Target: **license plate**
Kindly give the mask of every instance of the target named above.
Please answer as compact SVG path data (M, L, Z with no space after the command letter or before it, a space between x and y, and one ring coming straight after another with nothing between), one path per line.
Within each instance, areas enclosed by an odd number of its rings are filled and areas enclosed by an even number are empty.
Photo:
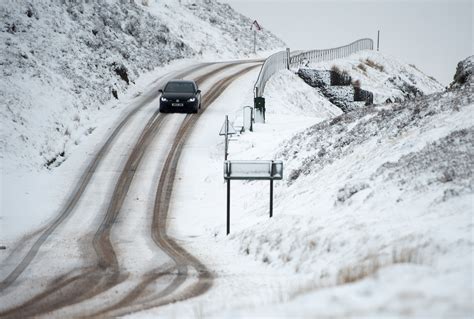
M182 107L183 105L183 103L172 103L172 106L177 107Z

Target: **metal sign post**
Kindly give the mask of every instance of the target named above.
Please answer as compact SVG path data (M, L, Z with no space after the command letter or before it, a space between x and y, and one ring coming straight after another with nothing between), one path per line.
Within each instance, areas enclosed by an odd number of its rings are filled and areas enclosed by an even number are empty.
M250 106L244 106L243 111L243 130L249 129L250 132L253 132L253 123L254 119L253 112L253 108Z
M261 26L259 24L255 19L251 26L251 31L253 28L254 34L254 38L253 53L256 54L256 45L257 31L259 31L261 30Z
M226 235L229 235L230 233L230 179L228 179L226 180L227 186L227 213L226 224L227 226L226 231Z
M225 120L221 129L219 135L224 136L225 136L225 160L227 160L228 154L229 135L237 134L236 133L236 131L234 127L230 124L228 119L228 115L226 115L225 118Z
M377 37L377 51L379 51L379 47L380 35L380 30L378 30Z
M227 160L228 152L228 138L229 126L228 115L226 115L225 120L225 152L225 160Z
M254 30L254 40L253 53L256 54L256 30Z
M224 178L227 183L227 236L230 232L230 180L270 180L270 219L273 215L273 180L281 180L283 177L283 161L244 161L240 160L238 161L224 161Z

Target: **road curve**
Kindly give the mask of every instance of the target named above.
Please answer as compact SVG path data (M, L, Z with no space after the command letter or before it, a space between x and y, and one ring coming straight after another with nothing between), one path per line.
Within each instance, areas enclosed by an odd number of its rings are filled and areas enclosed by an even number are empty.
M199 115L186 115L166 160L156 194L155 206L152 227L152 237L155 243L173 259L175 265L159 268L144 276L142 282L116 304L102 309L91 315L99 316L124 314L181 300L203 293L212 285L212 275L202 263L182 248L166 234L166 222L171 194L177 165L186 136L190 133ZM94 297L127 279L127 275L120 272L120 268L113 246L110 241L110 233L132 181L136 170L147 147L168 117L155 112L146 125L132 151L117 182L105 216L95 234L92 243L97 256L96 265L82 269L80 273L75 272L56 278L48 288L19 306L0 312L0 317L23 317L49 313L56 310ZM104 154L108 152L111 143L125 124L142 106L152 101L157 95L148 97L127 115L114 130L87 168L57 218L44 230L25 256L13 271L1 283L0 292L9 287L28 266L50 234L69 216L85 189ZM155 300L146 303L140 302L139 298L148 285L163 276L168 276L177 270L175 278L158 296ZM253 65L237 72L217 82L211 90L203 96L203 112L223 91L237 77L258 65ZM198 282L180 295L172 295L188 277L188 267L194 268L198 274ZM226 64L203 75L196 79L200 83L227 68L236 64ZM198 65L174 77L182 77L207 65Z
M205 265L182 247L172 238L168 236L166 227L174 181L179 160L186 138L192 131L200 115L187 115L180 127L170 151L165 162L156 192L151 233L155 243L175 261L175 267L166 270L160 269L153 271L158 277L168 274L176 269L177 273L175 278L165 289L166 293L162 294L153 301L132 304L153 280L145 276L144 281L139 285L140 291L135 290L114 305L95 314L101 316L105 314L113 316L120 316L188 299L204 293L212 286L212 273ZM235 80L259 65L254 65L245 68L217 82L211 91L203 97L202 112ZM193 267L197 274L197 283L176 295L172 295L185 281L189 275L188 267ZM198 82L204 80L198 78Z

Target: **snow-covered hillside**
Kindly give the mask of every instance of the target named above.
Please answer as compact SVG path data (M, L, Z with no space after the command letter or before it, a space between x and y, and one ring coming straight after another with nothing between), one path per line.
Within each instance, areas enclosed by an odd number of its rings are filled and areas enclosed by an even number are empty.
M311 309L311 313L330 316L348 314L362 316L375 313L381 315L408 313L425 316L444 316L472 314L473 244L473 226L472 222L474 183L474 86L471 80L455 89L397 103L366 108L324 121L296 135L276 150L274 158L284 160L286 172L285 182L277 185L276 197L278 213L273 221L261 221L232 235L239 252L272 267L287 269L290 274L311 274L312 280L292 297L322 286L326 288L277 309L291 314L303 304ZM257 198L253 198L257 204L248 208L248 216L256 216L263 206ZM361 300L352 304L349 296ZM357 283L342 289L346 283ZM351 63L349 59L340 64L347 65Z
M436 318L467 317L473 314L473 225L472 221L474 184L474 85L470 76L459 76L454 88L416 97L406 97L403 102L385 103L338 115L317 92L292 73L284 71L272 77L266 89L268 111L266 125L256 125L253 133L245 133L230 143L230 159L279 159L284 161L284 180L275 182L274 217L268 218L268 182L233 182L231 206L231 235L225 236L225 187L222 183L221 145L192 159L208 163L205 169L195 173L186 165L182 166L180 175L192 185L202 182L202 189L193 191L188 203L177 202L176 218L171 227L176 237L183 239L188 248L199 253L217 273L216 286L209 294L212 304L203 298L169 309L171 315L199 308L206 316L246 318L254 316L339 318L356 317L423 317ZM354 56L331 63L341 68L354 60ZM388 64L380 63L387 70L394 64L403 65L392 58L384 57ZM472 74L470 63L464 63L458 74ZM219 298L225 298L228 309L213 306ZM407 78L418 76L418 71L405 66ZM366 84L375 87L381 85L367 77ZM212 197L212 204L222 208L215 210L207 209ZM191 210L200 211L197 217L185 213ZM301 94L293 95L298 82ZM318 111L327 120L317 118ZM199 148L190 141L190 148ZM427 88L422 83L417 89Z
M248 56L253 48L253 35L249 29L251 21L226 5L213 0L179 1L172 0L122 1L57 1L8 0L0 2L0 15L2 23L0 35L0 117L2 133L0 141L0 153L3 165L13 168L23 166L34 169L53 168L63 162L78 144L94 131L98 124L97 118L117 111L121 106L103 106L116 94L120 99L140 75L176 59L191 58L199 60L206 59L227 59ZM265 29L259 33L259 50L269 50L284 46L282 42Z
M415 65L407 64L401 62L394 58L376 51L362 51L348 57L348 58L311 64L308 66L312 69L321 70L330 70L335 68L339 72L347 73L358 86L373 93L374 95L374 103L377 104L388 102L399 102L405 99L441 91L443 87L437 80L417 69Z

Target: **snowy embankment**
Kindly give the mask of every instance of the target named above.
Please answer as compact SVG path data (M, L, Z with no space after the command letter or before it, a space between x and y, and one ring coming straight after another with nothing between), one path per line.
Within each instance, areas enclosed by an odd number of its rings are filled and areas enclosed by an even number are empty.
M251 21L226 5L213 1L176 1L172 0L124 1L43 1L39 3L29 0L14 1L9 0L0 2L0 14L2 25L0 36L0 63L1 67L0 88L0 118L2 130L0 144L0 154L5 171L24 166L35 171L59 166L71 155L75 147L91 135L100 123L97 119L103 115L112 116L120 111L115 103L104 104L116 96L121 100L128 88L134 84L140 75L178 59L191 58L196 60L209 59L232 59L248 56L253 48L253 38L249 28ZM269 50L284 46L282 42L266 30L259 34L259 50Z
M245 133L230 143L230 159L280 159L284 161L285 174L284 181L276 182L274 218L268 219L268 182L233 182L231 208L231 236L225 237L225 186L222 182L222 144L217 136L208 135L204 126L199 127L204 136L191 138L188 147L194 150L192 158L184 157L179 174L181 178L173 208L177 218L171 222L171 231L216 272L215 286L206 297L163 310L173 316L189 312L214 316L245 317L257 315L284 316L351 317L380 316L469 317L473 311L473 223L474 93L473 78L468 76L471 71L457 71L465 83L453 85L451 89L413 98L406 97L404 102L376 105L334 117L338 113L300 79L286 71L272 77L266 89L268 111L266 125L256 125L254 133ZM412 82L419 91L433 90L440 85L415 71L409 76L411 68L377 53L379 63L388 71L395 64L407 70L403 75L416 80ZM383 91L385 81L381 74L369 82L376 93L395 98L401 89L395 86ZM234 89L234 100L244 106L250 102L251 87ZM360 58L353 57L332 62L340 68ZM231 109L223 100L214 106L222 108L220 117ZM219 298L226 299L227 310L215 305ZM297 98L286 87L302 91ZM221 126L216 115L215 135ZM196 173L195 164L202 168ZM325 116L314 117L319 112ZM312 100L301 99L305 95Z

